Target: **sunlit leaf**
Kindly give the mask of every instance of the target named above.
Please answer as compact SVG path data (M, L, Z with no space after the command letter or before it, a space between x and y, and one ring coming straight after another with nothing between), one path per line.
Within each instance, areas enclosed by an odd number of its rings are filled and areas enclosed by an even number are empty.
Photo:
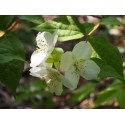
M51 32L58 31L58 36L59 34L58 40L61 41L65 41L69 40L76 39L80 38L84 36L84 33L82 32L81 31L77 25L75 24L73 24L72 19L68 17L64 16L63 16L56 18L52 20L46 21L48 22L43 23L40 25L32 29L37 30L43 32L43 31L47 31Z

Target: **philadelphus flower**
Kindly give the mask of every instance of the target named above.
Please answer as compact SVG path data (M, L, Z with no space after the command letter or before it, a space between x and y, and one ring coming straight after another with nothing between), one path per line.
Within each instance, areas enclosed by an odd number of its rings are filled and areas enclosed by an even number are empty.
M46 59L49 57L53 50L57 41L57 38L58 36L56 31L53 35L48 32L44 32L42 33L38 33L37 37L36 38L38 50L37 48L36 52L35 50L31 56L31 62L30 66L32 67L30 70L30 75L32 75L32 76L40 78L46 81L48 88L50 91L51 92L57 94L55 95L60 95L62 93L63 89L63 85L68 88L72 89L73 87L69 80L67 79L55 69L51 68L52 67L52 63L48 63L47 64Z
M99 67L94 61L90 60L91 54L92 54L92 50L90 46L90 45L86 44L88 43L83 42L79 42L79 43L74 46L76 47L74 47L72 52L67 52L62 55L60 68L65 71L65 77L70 80L70 81L73 85L75 89L76 88L79 80L80 75L81 76L86 79L89 80L94 79L92 78L96 78L100 71L100 68Z
M70 89L73 88L73 87L69 80L67 79L55 69L52 68L48 66L43 66L45 67L34 67L31 69L30 70L30 75L41 78L41 79L45 79L46 82L49 90L50 90L50 92L57 94L55 95L60 95L62 93L63 89L63 87L62 89L63 85Z
M52 34L48 32L39 32L37 35L36 39L37 43L37 45L38 49L34 51L32 55L31 56L31 63L30 65L31 67L35 67L41 64L42 63L46 62L45 61L49 56L52 52L54 48L57 41L58 36L56 31L54 34Z

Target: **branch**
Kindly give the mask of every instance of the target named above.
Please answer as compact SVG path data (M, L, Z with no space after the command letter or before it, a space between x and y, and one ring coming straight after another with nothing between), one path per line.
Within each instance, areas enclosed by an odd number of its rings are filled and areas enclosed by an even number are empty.
M16 21L5 31L0 31L0 38L4 36L5 34L9 32L17 25L18 21Z
M93 28L94 29L90 31L87 36L85 40L86 42L88 38L96 32L100 25L99 23Z

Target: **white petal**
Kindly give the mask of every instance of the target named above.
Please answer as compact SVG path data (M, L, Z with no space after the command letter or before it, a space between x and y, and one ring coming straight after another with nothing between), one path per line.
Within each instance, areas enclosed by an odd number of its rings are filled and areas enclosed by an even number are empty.
M87 60L86 62L85 60L83 67L80 67L80 75L84 78L88 80L89 80L93 79L97 77L100 71L100 67L93 61L91 60Z
M53 94L53 91L56 95L60 95L62 92L63 91L62 86L63 85L61 81L61 75L57 70L50 67L47 67L48 74L48 78L50 79L46 79L47 85L49 89Z
M48 74L49 78L51 78L51 81L58 82L58 85L60 83L68 88L72 89L75 87L73 85L66 77L59 73L60 72L55 69L48 67L47 68L48 72L49 76Z
M50 67L46 67L46 68L48 72L48 76L51 80L61 82L60 75L62 75L58 72L59 71Z
M73 89L77 88L78 83L79 79L79 75L74 66L71 66L65 73L65 77L70 81L73 87Z
M41 78L44 77L44 79L47 75L47 71L45 67L33 67L35 68L31 68L30 71L30 75Z
M53 38L53 36L51 33L47 32L41 32L43 33L39 32L37 35L36 39L37 43L37 45L39 48L38 50L34 51L31 57L31 62L30 66L33 67L37 66L44 62L45 62L45 61L49 56L53 50L55 45L53 42L53 39L55 39L56 39L57 35L55 31L55 33L54 36L55 34L54 38Z
M43 51L40 51L36 50L36 52L35 50L31 56L31 62L30 66L32 67L36 67L37 66L41 63L45 61L45 60L49 55L49 54Z
M70 89L74 89L74 88L73 84L65 77L66 76L60 75L61 83L66 87Z
M92 53L92 50L90 46L86 43L82 41L83 42L79 42L78 45L77 43L73 49L73 51L72 51L75 56L78 60L81 59L86 60L90 58Z
M35 69L39 67L35 67L33 68L31 68L30 71L30 75L31 75L35 77L39 77L40 78L41 77L40 74L38 74L37 75L36 70L40 70L39 69Z
M58 38L58 34L56 30L53 35L53 40L54 46L56 43Z
M41 32L43 33L39 32L37 35L36 39L37 43L37 46L40 48L44 48L42 49L47 48L48 51L50 51L50 54L54 48L55 43L54 45L53 40L53 35L51 33L47 32Z
M37 35L36 39L37 43L42 42L40 41L49 42L51 43L52 42L52 38L53 38L51 33L47 32L41 32L43 33L39 32Z
M51 93L55 93L57 95L61 95L62 91L63 91L62 84L61 82L54 81L54 82L50 80L48 84L47 82L48 89L49 89Z
M40 31L37 35L36 40L38 42L42 41L43 39L44 32L41 33Z
M46 41L48 45L48 49L52 52L52 51L54 48L53 38L52 34L48 32L44 32L44 36L43 34L44 38L45 42Z
M72 64L73 66L74 61L73 57L72 52L67 52L63 54L61 58L61 62L60 66L61 70L67 71Z

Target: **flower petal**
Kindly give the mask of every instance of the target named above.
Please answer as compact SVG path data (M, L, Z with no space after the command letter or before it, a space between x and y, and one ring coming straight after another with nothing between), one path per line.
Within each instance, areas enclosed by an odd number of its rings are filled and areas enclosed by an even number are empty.
M39 32L37 35L36 39L37 43L37 45L39 48L38 50L34 51L32 55L31 56L31 62L30 66L33 67L37 66L44 62L45 62L45 61L50 55L53 50L55 45L55 41L56 41L58 36L56 31L53 36L51 33L47 32Z
M47 86L49 90L51 93L55 93L57 95L61 95L62 91L63 91L62 84L61 82L56 81L52 81L50 80L47 84Z
M89 80L93 79L97 77L100 71L100 67L93 61L91 60L87 60L86 62L85 60L83 67L79 67L80 71L80 75L84 78L88 80Z
M32 67L36 67L37 66L41 63L45 61L45 60L49 55L50 54L43 51L37 50L36 51L35 50L31 56L31 62L30 66Z
M58 38L58 34L56 30L53 34L53 40L54 46L56 43Z
M90 46L86 43L82 41L78 43L78 45L77 43L73 49L73 51L72 51L75 56L77 59L77 60L81 59L86 60L90 58L92 53L92 50Z
M41 33L40 31L37 35L36 39L37 43L42 41L43 39L44 32Z
M80 75L79 77L79 75L74 66L72 65L65 73L65 77L70 81L73 87L73 89L77 88L78 83Z
M62 83L65 87L72 89L74 88L73 84L63 75L61 73L60 74L58 70L48 67L47 68L47 69L49 73L49 74L51 77L52 79L52 75L55 82L57 79L57 81Z
M39 32L37 35L36 39L37 43L37 45L39 48L46 49L49 51L50 51L50 54L54 48L55 43L54 45L53 40L53 35L51 33L47 32L41 32L43 33Z
M53 51L55 44L53 42L53 38L52 34L48 32L44 32L44 34L43 34L45 42L47 42L48 46L48 49L51 53Z
M44 77L45 78L47 74L47 71L45 67L34 67L30 69L30 75L41 78Z
M72 52L67 52L63 54L61 58L61 62L60 66L61 70L67 71L72 64L73 66L74 60L73 61L73 56Z
M66 76L60 75L61 83L66 87L70 89L74 89L74 88L73 84L65 77Z

